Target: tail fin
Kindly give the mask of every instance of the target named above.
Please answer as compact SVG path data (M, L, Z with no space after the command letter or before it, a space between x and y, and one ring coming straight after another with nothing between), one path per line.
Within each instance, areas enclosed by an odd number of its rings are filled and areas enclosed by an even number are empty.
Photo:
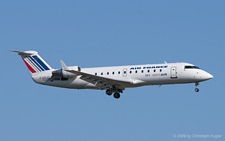
M22 52L20 51L10 50L11 52L15 52L22 57L23 60L27 67L31 73L32 74L39 73L45 71L52 70L52 68L47 64L49 63L46 63L38 53L39 52L33 51L26 51Z

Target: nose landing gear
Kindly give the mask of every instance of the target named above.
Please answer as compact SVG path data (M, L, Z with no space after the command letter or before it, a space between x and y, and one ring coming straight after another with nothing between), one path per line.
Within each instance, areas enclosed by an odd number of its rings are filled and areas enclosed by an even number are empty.
M197 88L195 88L195 92L199 92L199 89Z
M195 92L199 92L199 88L196 87L199 85L199 82L197 82L195 83L196 89L195 87Z

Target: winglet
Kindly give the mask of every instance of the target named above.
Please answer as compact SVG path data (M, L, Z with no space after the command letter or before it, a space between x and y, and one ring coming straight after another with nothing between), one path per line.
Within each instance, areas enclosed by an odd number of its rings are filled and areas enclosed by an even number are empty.
M60 61L61 65L64 71L65 70L69 70L69 69L66 65L61 59Z

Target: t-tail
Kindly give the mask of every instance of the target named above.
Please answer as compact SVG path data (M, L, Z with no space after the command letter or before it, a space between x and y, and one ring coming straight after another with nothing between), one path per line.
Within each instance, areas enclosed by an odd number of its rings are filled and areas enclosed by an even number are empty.
M28 69L32 75L40 73L46 71L53 70L47 62L46 64L46 61L37 53L39 52L33 51L25 51L23 52L14 50L10 50L11 52L15 52L22 57L23 60Z

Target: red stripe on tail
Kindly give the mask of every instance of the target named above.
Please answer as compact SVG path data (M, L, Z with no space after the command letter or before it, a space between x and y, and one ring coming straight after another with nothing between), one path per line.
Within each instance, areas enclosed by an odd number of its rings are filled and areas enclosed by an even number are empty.
M31 73L35 73L36 72L23 58L23 60L27 67L30 71Z

